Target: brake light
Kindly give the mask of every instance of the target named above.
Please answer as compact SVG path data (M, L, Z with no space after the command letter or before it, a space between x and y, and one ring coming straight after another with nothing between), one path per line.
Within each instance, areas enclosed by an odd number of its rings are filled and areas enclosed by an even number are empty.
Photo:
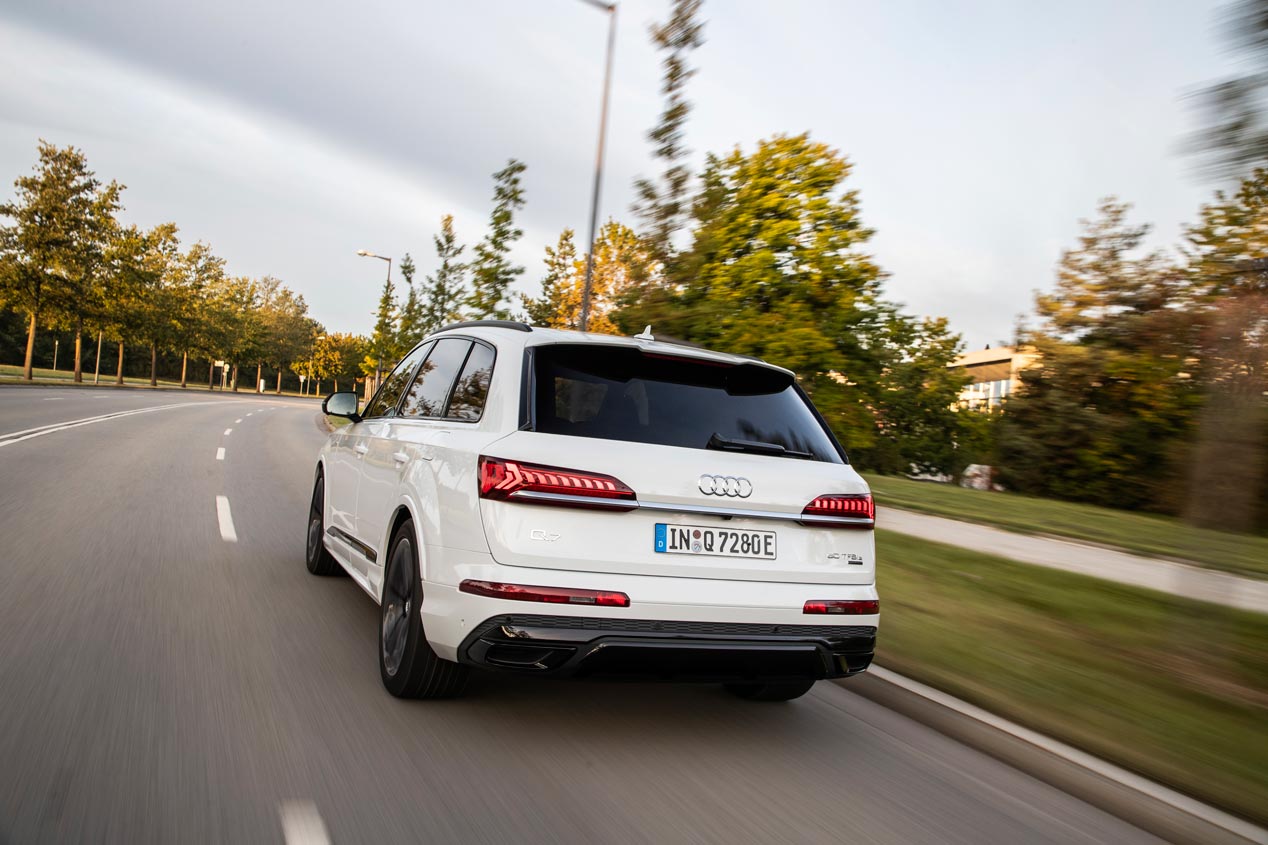
M827 494L817 497L803 508L801 524L864 529L873 528L875 521L875 514L873 498L870 494Z
M459 590L465 593L489 597L513 600L612 607L628 607L630 603L628 595L622 592L534 586L472 580L465 580L460 583Z
M606 475L575 470L527 464L493 457L481 456L479 460L479 474L480 496L487 499L517 501L545 504L625 510L633 510L638 506L635 492L616 478Z
M879 600L811 600L804 603L803 614L865 615L873 615L879 613Z

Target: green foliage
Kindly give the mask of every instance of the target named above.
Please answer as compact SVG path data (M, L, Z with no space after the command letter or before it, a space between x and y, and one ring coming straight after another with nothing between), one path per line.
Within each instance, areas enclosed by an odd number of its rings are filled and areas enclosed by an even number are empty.
M367 354L370 343L369 339L362 336L343 333L329 333L316 341L314 357L318 376L334 380L336 390L343 381L345 389L349 389L361 372L361 364Z
M1241 177L1251 167L1268 164L1268 116L1265 112L1265 98L1268 94L1268 0L1239 0L1231 5L1231 12L1226 21L1226 38L1240 56L1239 74L1227 77L1201 91L1199 101L1205 112L1206 126L1189 139L1190 150L1204 155L1207 168L1213 175Z
M361 365L363 372L367 375L376 374L391 367L397 339L397 308L394 285L389 275L386 279L381 294L376 314L376 320L367 354Z
M651 323L655 334L666 334L730 352L757 356L792 370L856 461L894 471L952 471L964 462L953 449L964 417L950 410L961 382L946 370L960 343L943 321L913 321L881 297L882 272L862 248L872 233L860 219L857 193L844 188L851 164L836 151L803 135L769 138L748 155L738 148L725 157L709 155L692 212L695 225L692 247L678 256L663 277L636 282L623 294L614 321L629 333Z
M119 208L123 187L114 182L104 186L89 167L84 153L73 147L60 148L41 140L38 148L39 162L33 174L16 179L14 200L0 205L0 215L13 221L0 230L0 301L29 315L28 348L25 377L30 378L31 363L29 359L37 323L46 311L70 318L78 329L85 318L103 299L98 286L113 228L113 215Z
M440 264L435 273L427 277L428 286L421 324L421 336L461 319L461 306L466 298L466 279L467 265L461 262L461 256L466 247L457 242L452 215L442 217L440 234L432 237Z
M411 256L407 252L399 263L400 276L404 279L407 294L400 308L396 338L393 346L392 359L398 359L417 343L426 332L424 328L425 310L424 300L414 283L416 267Z
M612 319L613 309L639 284L647 279L651 261L646 243L627 226L610 219L599 231L595 243L595 258L592 274L591 309L587 332L613 334L620 332ZM571 229L564 229L555 248L547 246L545 262L548 272L542 283L543 292L540 298L522 297L528 316L534 324L548 327L575 330L579 327L584 285L586 258L577 256Z
M696 19L703 0L675 0L669 20L663 24L654 24L649 28L653 44L665 54L662 93L665 97L665 106L657 126L648 133L648 138L654 145L654 155L666 168L658 182L642 177L635 182L636 200L634 209L644 227L649 249L659 262L668 263L673 253L672 237L681 227L688 210L687 191L690 172L684 161L689 152L684 145L684 128L691 106L684 96L685 86L695 71L687 66L688 54L703 44L703 23Z
M546 246L544 262L547 270L541 284L543 294L535 299L526 295L521 296L528 321L534 325L546 327L574 327L562 316L565 311L563 301L565 290L572 284L577 272L577 260L573 228L564 228L555 247Z
M35 173L17 180L14 200L0 207L0 214L13 222L0 228L0 305L26 312L28 345L34 349L37 325L72 331L77 340L84 329L99 330L110 339L123 343L149 346L150 383L156 383L160 355L166 351L193 353L232 361L273 363L279 370L307 355L315 329L303 299L277 280L227 279L224 260L201 241L183 250L175 223L163 223L148 231L117 221L123 187L114 182L103 184L89 168L82 152L72 147L58 148L41 140ZM73 355L77 381L81 355Z
M1200 526L1243 531L1268 529L1268 239L1268 170L1259 169L1245 180L1232 198L1217 192L1214 202L1203 206L1198 223L1188 229L1186 251L1195 307L1201 311L1202 324L1195 357L1201 360L1206 399L1191 460L1190 484L1204 493L1188 502L1185 515Z
M1187 276L1156 253L1139 254L1148 228L1127 225L1127 206L1110 199L1101 204L1099 218L1085 222L1079 247L1063 254L1053 292L1037 296L1038 325L1023 338L1039 355L1038 363L1022 372L1022 391L1009 402L1001 435L1001 480L1006 486L1023 492L1122 507L1176 512L1182 503L1175 499L1200 399L1200 362L1190 356L1198 324Z
M873 447L854 450L855 461L884 473L921 473L958 475L974 458L970 446L982 449L981 439L989 438L980 421L992 416L956 409L957 397L968 379L962 372L947 367L957 357L961 344L959 336L950 332L945 318L916 320L892 313L874 349L884 359L878 378L875 404L876 434Z
M495 173L494 207L490 219L489 229L484 238L475 248L475 256L470 268L472 273L472 289L466 301L471 319L511 319L511 312L506 304L508 287L525 269L511 263L508 256L513 243L524 233L514 225L514 214L524 206L524 197L519 178L527 166L512 158L505 168Z

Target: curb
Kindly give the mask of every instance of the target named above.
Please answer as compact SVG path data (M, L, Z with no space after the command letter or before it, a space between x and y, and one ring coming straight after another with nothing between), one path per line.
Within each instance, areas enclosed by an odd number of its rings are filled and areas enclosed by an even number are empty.
M1219 843L1268 845L1268 830L1154 782L1073 747L1016 724L938 690L874 664L864 675L840 684L848 690L902 714L1008 764L1029 775L1168 841L1180 843Z

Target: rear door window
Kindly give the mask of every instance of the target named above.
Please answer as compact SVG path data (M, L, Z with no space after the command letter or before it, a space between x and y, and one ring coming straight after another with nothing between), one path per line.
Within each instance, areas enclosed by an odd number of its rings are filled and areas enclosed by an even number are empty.
M715 448L765 452L774 456L843 463L838 447L786 373L756 363L736 365L645 353L633 347L563 344L534 348L534 430L548 433L700 449Z
M487 396L493 369L495 354L492 348L476 341L472 346L462 370L454 387L445 416L452 419L472 422L480 420Z
M458 338L442 338L436 342L431 352L421 366L405 397L400 414L407 417L443 417L452 387L472 344L470 340Z
M430 350L431 344L425 343L411 351L391 372L384 380L382 385L363 414L366 419L392 415L418 361Z

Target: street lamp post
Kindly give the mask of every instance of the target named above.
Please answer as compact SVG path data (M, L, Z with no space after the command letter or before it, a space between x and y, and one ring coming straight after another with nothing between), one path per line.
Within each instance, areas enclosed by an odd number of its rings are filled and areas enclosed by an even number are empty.
M387 274L387 282L390 286L391 275L392 258L379 255L373 253L365 250L357 250L358 256L375 258L387 262L388 267ZM376 361L375 388L376 390L381 380L382 360L382 339L380 339L380 348L376 350Z
M616 24L617 7L615 3L606 3L601 0L582 0L587 3L608 13L609 17L609 24L600 121L592 196L587 257L579 325L580 330L586 331L589 316L594 262L594 247L596 238L602 170L603 169L611 76Z

